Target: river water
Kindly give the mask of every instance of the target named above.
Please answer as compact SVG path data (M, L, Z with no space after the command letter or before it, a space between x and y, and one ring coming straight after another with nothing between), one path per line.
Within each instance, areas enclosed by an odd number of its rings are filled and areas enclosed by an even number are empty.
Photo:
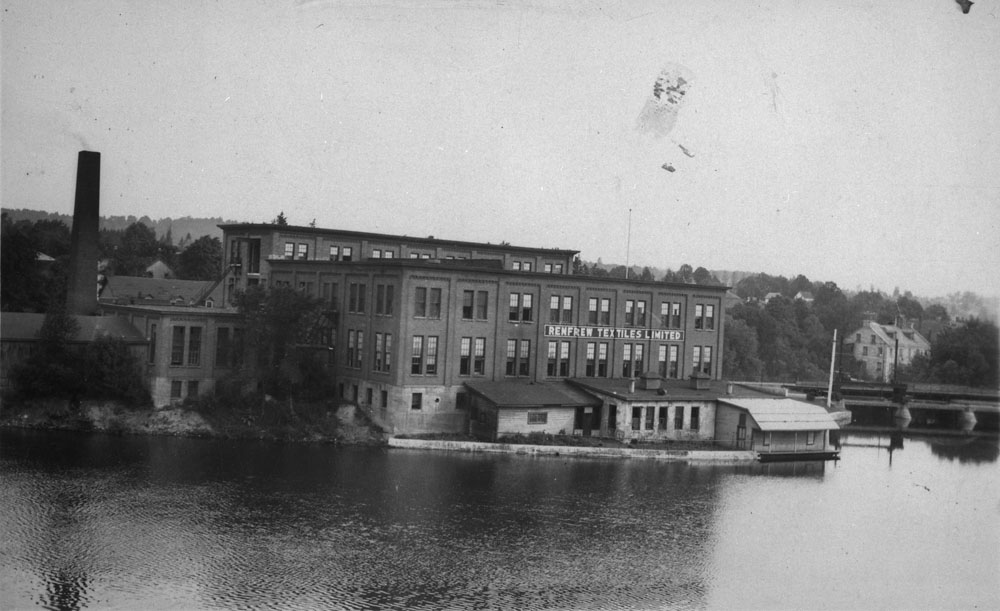
M724 465L629 460L458 454L333 446L5 430L0 433L0 599L1 609L675 609L1000 609L1000 488L997 439L908 438L890 452L888 436L843 433L840 462Z

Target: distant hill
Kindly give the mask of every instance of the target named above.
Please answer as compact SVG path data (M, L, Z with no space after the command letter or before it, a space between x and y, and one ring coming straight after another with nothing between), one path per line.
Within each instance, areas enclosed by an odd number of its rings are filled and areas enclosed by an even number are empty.
M138 217L130 216L113 216L100 218L100 228L110 230L123 230L135 222L139 222L155 230L157 238L161 238L170 232L172 243L190 242L202 236L222 238L222 233L217 224L238 222L225 220L221 217L207 218L198 218L187 216L174 219L169 217L153 221L147 216ZM64 222L68 226L72 227L72 215L25 209L5 209L1 210L14 222L23 220L34 222L41 220L56 220Z

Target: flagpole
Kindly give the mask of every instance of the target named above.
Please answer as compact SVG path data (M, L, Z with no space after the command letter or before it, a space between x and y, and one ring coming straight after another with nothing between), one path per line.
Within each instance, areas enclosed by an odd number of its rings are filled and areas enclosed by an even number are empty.
M627 234L626 257L626 268L625 277L626 281L629 277L630 267L630 250L631 228L631 223L632 209L629 207L628 222Z

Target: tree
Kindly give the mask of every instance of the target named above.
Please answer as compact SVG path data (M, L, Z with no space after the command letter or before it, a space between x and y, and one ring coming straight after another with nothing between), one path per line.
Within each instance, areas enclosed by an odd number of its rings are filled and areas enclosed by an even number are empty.
M6 213L2 213L2 235L0 235L0 284L0 302L4 311L36 311L42 300L37 289L36 262L37 251L23 225L13 223Z
M680 282L689 283L693 283L694 281L693 269L691 265L685 263L681 265L677 272L677 276Z
M711 285L718 286L722 283L710 271L703 267L699 266L692 274L692 278L695 283L701 285Z
M218 237L202 236L193 242L179 254L177 273L179 278L189 280L214 280L220 277L222 269L222 244Z
M924 319L927 320L943 323L951 321L947 310L942 304L933 304L924 309Z
M282 210L276 218L272 220L272 224L280 226L287 226L288 223L284 214Z
M126 276L142 276L148 266L156 260L161 251L162 245L156 238L154 230L144 224L137 222L128 226L122 234L120 244L114 251L112 255L112 264L115 274Z
M324 335L329 338L333 325L328 316L322 301L286 287L277 287L269 290L256 286L237 294L235 298L244 334L244 350L243 363L250 369L244 373L257 382L261 391L270 395L281 398L308 390L303 384L304 374L314 368L310 351L296 349L304 345L321 343ZM332 381L326 375L325 381L328 385Z
M758 342L756 332L743 320L735 320L728 314L725 321L725 340L723 359L723 370L727 379L750 381L759 380L764 368L758 353Z
M942 332L931 349L930 361L933 378L940 383L996 388L998 384L998 346L1000 342L1000 333L996 324L974 318L961 325Z
M11 372L12 385L16 393L29 398L48 397L52 396L63 398L79 397L85 389L85 379L81 366L83 360L71 350L71 344L80 328L76 320L66 313L65 309L59 308L47 312L38 334L39 343L34 352Z

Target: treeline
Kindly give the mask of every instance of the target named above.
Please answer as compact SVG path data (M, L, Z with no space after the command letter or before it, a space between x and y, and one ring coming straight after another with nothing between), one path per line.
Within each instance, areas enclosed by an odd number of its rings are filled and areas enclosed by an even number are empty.
M195 217L187 216L176 218L167 217L155 220L147 216L137 217L133 215L125 216L100 216L99 227L104 230L113 231L122 231L136 223L140 223L153 230L158 239L163 239L169 235L180 248L202 236L222 237L222 231L217 225L235 221L226 221L221 217ZM72 228L72 215L27 209L6 209L2 210L13 222L26 221L32 222L45 221L59 221Z
M574 261L574 274L649 281L671 282L720 286L723 284L714 273L703 267L694 268L688 264L683 264L675 271L669 268L662 272L648 266L637 266L611 265L604 264L599 258L597 262L587 262L577 258Z
M70 227L61 220L50 219L14 221L3 212L0 261L3 282L0 286L0 306L5 311L45 312L64 303L70 252ZM151 227L137 221L122 229L100 229L99 248L103 274L108 275L145 276L147 267L159 259L172 269L174 278L189 280L215 280L221 275L222 247L220 238L204 235L182 244L174 244L170 230L159 239ZM98 273L95 268L95 288Z
M930 355L916 358L909 366L901 366L897 372L897 381L996 387L998 383L998 348L1000 333L994 322L977 319L953 320L944 305L932 304L925 308L910 292L890 295L875 290L846 295L834 282L812 282L800 275L793 279L758 273L742 280L733 288L742 301L728 310L725 321L724 372L728 379L779 381L822 380L828 376L834 330L838 330L837 370L853 377L864 378L863 370L853 357L842 350L842 340L869 319L884 324L911 325L931 341Z

